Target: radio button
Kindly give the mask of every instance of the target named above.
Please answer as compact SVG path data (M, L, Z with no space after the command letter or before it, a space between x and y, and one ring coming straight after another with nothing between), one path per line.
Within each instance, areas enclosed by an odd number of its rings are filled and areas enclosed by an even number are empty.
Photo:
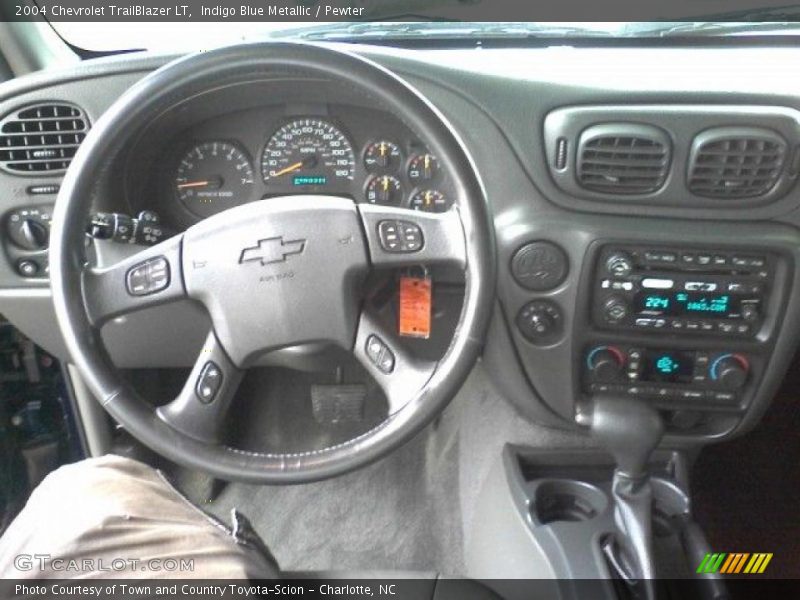
M654 278L644 278L641 283L643 288L654 289L660 289L665 290L672 289L674 285L674 281L672 279Z
M686 328L687 330L696 331L700 329L700 323L696 321L687 321L686 324Z
M681 261L686 264L694 264L697 262L697 258L695 254L691 253L685 253L681 255Z
M710 264L712 260L712 256L710 255L705 254L701 254L697 256L697 263L700 265L706 265Z
M715 255L713 259L713 261L714 265L719 266L723 266L728 264L728 259L726 256L720 255Z
M701 321L700 324L701 330L706 331L713 331L714 327L714 323L707 321Z
M717 324L717 328L719 332L726 333L733 333L734 331L734 326L732 323L726 322L721 322Z
M745 334L749 332L750 328L748 324L740 324L736 326L736 332L739 334Z
M636 327L648 328L653 326L654 320L655 319L645 318L637 318L635 322Z
M712 282L704 282L693 281L689 282L685 282L684 287L685 291L695 291L712 292L717 290L717 284Z
M685 323L683 320L679 319L674 319L670 322L672 329L675 329L680 330L685 328Z

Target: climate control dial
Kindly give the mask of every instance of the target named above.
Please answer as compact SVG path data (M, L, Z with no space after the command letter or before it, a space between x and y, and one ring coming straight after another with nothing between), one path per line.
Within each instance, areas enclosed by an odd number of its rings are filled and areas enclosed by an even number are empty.
M603 382L611 382L617 380L622 372L626 364L626 356L624 352L617 347L604 345L593 348L587 356L587 367L594 381Z
M716 382L719 386L727 390L733 391L741 389L747 381L750 369L749 362L745 356L737 353L728 353L719 356L712 362L709 368L709 374L712 380Z

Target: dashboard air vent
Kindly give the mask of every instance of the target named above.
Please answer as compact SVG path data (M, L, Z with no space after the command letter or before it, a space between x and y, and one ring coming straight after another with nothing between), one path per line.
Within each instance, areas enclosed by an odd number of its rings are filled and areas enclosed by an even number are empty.
M76 106L64 103L47 103L27 107L8 115L0 121L0 166L9 171L17 173L42 174L65 170L69 165L80 144L84 139L89 128L89 122L83 111Z
M662 130L653 126L630 123L610 123L594 125L584 130L580 136L577 157L577 180L584 189L606 194L628 195L653 193L660 189L666 181L671 161L671 144L668 135Z
M688 174L688 184L690 191L699 196L724 199L752 198L767 194L780 180L787 154L787 143L780 135L768 129L751 127L721 127L704 131L694 139L689 159Z

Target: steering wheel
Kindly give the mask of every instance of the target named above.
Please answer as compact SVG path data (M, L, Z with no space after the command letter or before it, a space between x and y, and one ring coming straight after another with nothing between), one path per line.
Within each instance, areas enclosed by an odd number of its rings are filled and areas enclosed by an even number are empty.
M477 359L492 310L495 281L495 245L485 195L469 156L442 114L408 84L380 66L355 55L309 44L272 43L235 46L182 58L150 74L128 90L98 120L77 153L63 181L53 216L50 257L51 286L57 318L71 358L102 405L133 437L174 462L229 480L268 484L296 483L327 478L360 467L395 449L440 413L462 384ZM331 196L290 196L251 202L217 214L110 267L96 268L86 261L85 228L102 173L133 137L157 117L188 99L222 86L261 80L287 73L310 75L350 86L374 99L400 119L431 148L451 178L456 200L451 210L437 214L384 206L359 204L348 198ZM311 342L328 342L350 351L381 387L388 401L388 417L376 427L344 443L308 452L262 453L230 447L221 442L221 427L244 371L264 352ZM108 320L134 311L187 298L200 302L210 314L212 329L181 393L167 405L154 409L122 378L104 346L99 330ZM465 270L465 295L456 331L441 360L434 362L414 356L360 302L359 285L371 269L445 263ZM392 228L410 228L421 243L398 247L386 239Z

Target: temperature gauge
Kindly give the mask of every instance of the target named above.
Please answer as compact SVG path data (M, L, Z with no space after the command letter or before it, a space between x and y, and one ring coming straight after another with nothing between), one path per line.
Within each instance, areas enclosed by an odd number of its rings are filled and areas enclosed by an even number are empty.
M445 212L448 208L448 203L446 198L443 193L437 190L430 189L417 191L410 199L410 208L427 212Z
M439 168L438 161L434 155L427 153L423 154L414 155L409 162L408 169L408 176L410 180L416 182L432 180L438 172Z
M369 203L385 205L399 205L402 201L403 196L402 187L400 181L395 177L387 175L371 177L366 185L365 194L366 199Z
M367 169L371 172L395 172L402 161L402 154L398 145L390 141L380 140L369 144L366 148L364 154L364 163Z

